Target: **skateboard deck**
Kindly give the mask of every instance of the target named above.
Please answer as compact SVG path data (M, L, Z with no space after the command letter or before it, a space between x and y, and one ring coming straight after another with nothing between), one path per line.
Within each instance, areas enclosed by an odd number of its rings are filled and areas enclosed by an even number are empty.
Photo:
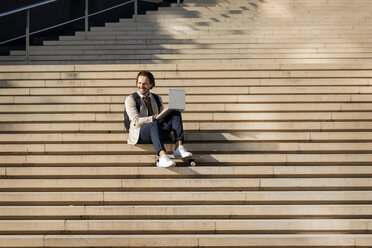
M176 166L181 164L185 165L185 164L192 167L197 165L196 164L195 158L196 160L196 158L195 154L194 156L185 158L175 158L172 156L169 157L176 163ZM157 157L155 162L155 166L158 161L159 163L159 157Z
M194 156L186 158L177 158L190 166L196 166L196 164Z

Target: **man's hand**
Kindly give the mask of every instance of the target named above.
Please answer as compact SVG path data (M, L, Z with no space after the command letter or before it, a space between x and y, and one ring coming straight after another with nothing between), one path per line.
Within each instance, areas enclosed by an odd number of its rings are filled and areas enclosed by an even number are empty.
M156 121L156 117L159 115L157 113L156 115L152 115L152 120L155 121Z

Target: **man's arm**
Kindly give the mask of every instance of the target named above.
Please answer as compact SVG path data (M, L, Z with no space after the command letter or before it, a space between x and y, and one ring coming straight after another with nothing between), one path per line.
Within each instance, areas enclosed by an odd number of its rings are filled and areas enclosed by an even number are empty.
M151 116L147 117L141 117L139 112L137 111L136 107L136 103L133 97L132 96L128 96L125 101L125 105L126 111L131 121L131 125L133 125L139 128L144 124L152 122L152 118Z

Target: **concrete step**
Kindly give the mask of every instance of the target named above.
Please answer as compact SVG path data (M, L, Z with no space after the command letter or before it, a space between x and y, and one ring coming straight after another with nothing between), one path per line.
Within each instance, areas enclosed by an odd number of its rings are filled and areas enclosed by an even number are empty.
M150 222L147 220L70 220L66 221L60 220L26 220L22 221L16 220L5 220L0 222L0 233L4 235L21 233L26 234L58 234L62 233L77 234L141 234L145 233L152 234L180 234L178 233L189 234L194 233L215 234L216 232L220 234L230 234L255 233L264 234L273 233L278 234L283 233L320 233L324 234L329 233L363 233L365 226L372 224L372 221L367 219L353 220L324 220L320 219L308 220L292 220L288 219L280 220L242 220L186 220L182 222L175 220L154 220Z
M323 78L318 79L314 78L303 79L301 78L287 78L283 79L279 78L263 78L259 79L247 78L238 81L233 79L181 79L177 80L177 85L175 85L173 80L165 79L160 79L156 81L156 88L153 89L154 92L163 89L157 93L162 97L163 102L167 102L168 98L167 93L163 93L165 89L177 87L186 87L190 89L197 87L201 88L210 86L219 87L226 87L226 85L230 85L232 87L242 87L246 86L255 87L317 87L321 86L331 88L331 87L370 86L372 85L372 80L363 78L354 78L350 79L344 78L335 78L331 79ZM127 79L93 79L71 80L66 79L56 80L20 80L16 79L14 80L0 81L0 86L2 89L29 88L93 88L129 88L133 89L133 80Z
M308 64L327 64L332 63L336 65L343 64L355 65L357 64L368 63L368 58L348 58L343 58L279 58L253 58L215 59L201 59L203 58L193 59L153 59L149 60L137 59L130 60L124 59L114 59L100 60L101 65L123 64L132 65L151 64L155 65L162 64L175 64L180 65L184 64L203 65L207 64L217 66L222 64L226 64L238 66L246 63L250 64L253 62L256 64L262 64L270 66L276 64L299 64L303 63ZM31 63L34 65L46 65L44 64L53 65L95 65L98 63L93 60L50 60L46 61L42 60L38 61L34 59ZM24 56L14 56L6 56L0 57L0 63L4 65L26 65L25 58Z
M202 115L199 113L185 112L182 117L184 121L210 122L215 121L213 122L236 121L236 122L243 121L372 121L372 112L310 112L301 112L297 113L291 112L254 113L247 112L243 114L239 113L207 112ZM15 114L0 114L0 123L19 123L26 122L31 123L40 122L44 123L49 122L96 122L118 122L123 123L124 117L122 113L59 113L61 114L51 113L47 115L43 114L34 114L28 113L23 115Z
M259 11L246 10L247 6L242 6L241 8L231 7L227 9L214 9L214 11L204 11L204 9L200 9L196 11L174 12L164 12L158 11L156 12L150 11L144 15L137 16L137 21L140 22L146 20L152 20L165 21L163 20L172 18L177 21L190 20L203 20L214 21L213 16L219 20L226 20L230 22L237 22L244 18L258 19L259 21L264 22L276 23L275 21L283 22L284 23L289 20L299 23L305 23L310 22L312 16L316 17L313 23L321 23L322 20L327 21L328 24L333 22L335 20L340 20L343 22L367 22L366 17L369 17L370 6L362 6L366 9L360 9L361 15L357 15L354 10L361 6L354 6L347 10L345 10L348 6L341 7L333 6L328 8L323 6L318 8L313 7L303 8L298 8L293 11L293 14L281 13L273 8ZM339 12L332 12L333 8ZM133 21L135 20L129 19L127 21ZM247 20L248 23L251 20Z
M306 17L299 20L293 19L295 18L281 17L265 18L265 19L250 15L248 16L238 15L240 16L232 18L228 17L224 17L214 20L218 15L211 16L206 18L201 17L199 18L185 18L177 16L160 18L156 17L149 17L143 16L138 19L138 24L152 22L157 23L164 24L170 21L187 24L188 22L192 27L207 26L212 26L217 25L220 23L225 23L234 25L234 29L238 25L246 24L253 25L256 23L259 25L273 25L274 22L275 25L289 27L292 25L301 25L308 26L321 25L325 22L329 25L346 25L350 24L359 25L366 25L371 23L371 19L365 17L355 16L347 16L343 19L337 16L326 18L323 16L329 13L309 15Z
M38 73L42 76L40 72L48 74L49 73L59 73L63 75L69 74L71 76L80 73L91 72L108 73L118 72L127 73L136 76L139 71L151 68L158 80L170 80L170 75L178 75L178 73L208 73L212 71L222 72L223 71L234 72L244 71L248 72L253 71L273 71L277 72L292 71L346 71L360 71L372 69L372 63L358 64L349 64L345 63L335 64L331 63L317 64L277 64L267 65L263 64L245 63L247 64L233 65L219 65L209 64L199 65L189 64L179 65L171 64L149 65L144 64L130 65L125 64L123 65L114 64L110 65L36 65L4 66L0 67L0 71L4 74L10 73L12 75L22 72L29 73ZM80 80L76 76L70 80ZM183 79L184 75L181 74L178 79ZM120 78L123 79L130 79L133 83L133 78ZM64 79L64 77L58 78L59 79ZM90 78L94 80L98 78ZM212 78L204 78L208 80Z
M281 14L278 10L270 16L268 12L275 12L275 7L272 6L265 9L261 8L251 8L249 9L247 3L245 3L239 6L235 5L228 5L224 4L207 7L201 7L199 8L195 7L191 9L183 6L180 8L161 8L156 11L147 11L145 15L139 15L139 18L144 17L165 17L198 18L208 17L213 15L218 16L221 14L226 18L230 17L250 15L260 16L262 18L288 18L301 17L303 20L311 14L322 16L323 18L336 17L340 18L340 13L344 14L351 17L358 17L353 11L359 7L364 16L368 14L367 10L372 8L367 4L344 5L318 6L307 6L291 5L287 8L291 10L297 10L291 15L289 15L283 11ZM337 13L329 11L333 8L338 11ZM325 13L329 13L327 17L320 15Z
M283 32L279 34L260 34L252 32L248 34L236 34L232 35L224 34L210 34L193 35L195 34L183 35L168 34L164 35L156 34L151 35L147 34L143 35L126 35L118 33L109 33L99 34L96 32L91 32L88 36L88 40L139 40L143 39L164 40L170 39L169 40L177 39L175 40L186 40L190 39L201 40L213 40L221 38L226 39L262 39L266 38L275 39L288 39L290 38L295 39L299 39L314 38L314 33L309 32L308 34L298 33L299 34L291 33L287 34ZM366 33L323 33L316 33L318 39L342 39L352 37L353 39L360 38L371 38L372 34ZM78 36L61 36L59 41L68 41L83 40L85 41L86 37L82 35Z
M363 142L370 141L372 138L371 132L327 132L323 131L317 132L276 132L278 131L270 132L266 131L260 132L231 132L223 131L221 132L189 132L185 133L185 138L187 142L216 141L224 142L228 141L241 142L263 141L267 142L272 141L285 141L310 142L308 141L319 142L347 142L354 141ZM101 143L122 143L127 140L128 134L126 133L52 133L16 134L12 133L0 134L0 143L5 144L18 144L23 143L27 144L38 143L42 143L46 144L51 143L84 143L88 142Z
M136 64L140 61L164 60L173 61L178 61L186 63L189 63L194 60L200 60L204 61L209 60L223 60L227 61L231 60L266 59L325 59L344 59L348 60L353 59L369 59L372 57L372 53L342 53L306 54L285 54L281 53L273 54L249 54L251 53L243 54L235 53L229 54L221 54L215 53L217 54L140 54L128 55L124 54L108 55L92 55L88 54L84 55L55 55L51 56L45 55L30 55L30 60L35 61L78 61L101 60L111 63L110 61L128 61ZM20 57L9 57L11 58L6 57L0 57L0 60L6 61L10 59L15 61L24 59Z
M359 122L357 121L336 121L338 122L320 121L299 122L283 121L279 122L273 121L267 121L263 122L259 121L231 122L227 121L219 122L206 122L191 121L183 123L184 128L187 132L192 131L246 131L266 132L269 131L273 132L275 131L279 132L288 131L286 132L310 131L314 132L321 131L328 131L332 132L337 131L351 132L354 131L367 132L372 130L372 122L368 121ZM57 123L5 123L1 124L1 131L15 134L18 133L41 133L91 133L95 132L102 133L123 133L123 123L115 122L79 123L66 123L61 122Z
M362 43L370 43L372 39L368 38L356 38L358 37L336 38L331 39L329 38L317 38L311 37L306 39L304 38L267 38L256 38L246 39L243 41L239 38L235 38L227 39L223 38L215 39L190 39L178 40L170 38L166 39L156 39L144 40L140 39L126 40L119 39L115 40L77 40L55 41L44 41L44 46L57 46L55 45L64 46L89 45L124 45L153 44L161 46L169 44L234 44L245 43L278 44L284 43L285 44L321 43L330 44L339 44Z
M259 8L254 9L253 7L258 7L258 5L254 6L255 3L253 3L247 7L246 3L242 3L238 5L227 4L221 3L213 5L206 7L202 7L190 6L188 2L184 2L180 7L173 6L173 8L165 7L159 7L157 11L147 11L145 15L154 15L158 14L163 15L168 13L179 14L194 14L194 15L199 13L203 16L202 14L207 13L232 12L232 14L236 14L240 11L245 14L248 13L259 13L265 16L266 12ZM293 15L299 15L303 13L307 13L311 10L316 13L319 11L327 12L330 10L326 8L334 8L337 10L342 11L346 13L350 13L350 10L361 8L361 7L370 8L370 6L366 3L356 3L352 5L348 4L320 5L315 4L309 5L308 4L304 5L296 4L298 5L291 4L287 4L287 8L291 10L297 10ZM266 10L275 11L275 6L266 5Z
M370 111L372 108L372 103L324 103L319 104L299 103L253 104L210 104L206 103L198 104L193 104L187 104L186 112L227 112L231 113L238 112L313 112L324 112L334 111L353 112ZM0 105L0 113L6 113L10 114L15 113L122 113L124 110L124 104L59 104L37 105L11 105Z
M309 79L293 78L278 79L262 78L257 79L247 78L239 81L232 79L207 79L191 79L177 79L177 87L204 87L209 86L226 87L226 85L233 87L241 86L270 87L274 86L281 87L297 87L301 86L303 87L326 86L330 87L337 86L343 87L348 86L372 86L372 80L367 78L355 78L351 79L345 78L334 78L330 79L324 78L307 78ZM2 89L7 88L83 88L95 88L126 87L133 88L133 80L127 79L81 79L73 80L69 79L51 80L14 80L0 81L0 86ZM156 80L156 88L153 89L154 93L157 89L175 87L174 81L170 79L165 78ZM167 94L160 94L164 103L167 98Z
M204 219L209 219L213 218L218 219L225 218L234 219L238 218L251 219L274 219L297 218L368 218L371 214L371 206L363 204L350 204L346 205L340 204L334 204L330 205L229 205L190 205L144 206L140 205L122 206L107 205L105 206L0 206L0 219L55 219L103 219L133 219L137 218L142 219L160 219L164 218L177 219L193 218Z
M73 235L6 235L0 236L3 246L1 247L18 247L27 245L29 247L65 247L73 244L82 247L136 247L140 246L145 247L212 247L220 246L231 247L237 247L244 243L246 247L267 247L271 246L282 247L298 246L305 245L313 247L322 247L335 245L342 246L347 245L357 247L363 247L371 242L371 237L367 234L330 234L326 235L322 234L248 234L224 235L206 234L190 234L188 235L135 235Z
M230 95L236 95L250 97L261 94L270 95L289 95L306 94L310 95L331 94L372 94L372 86L320 86L314 87L310 86L290 87L282 86L274 87L260 87L248 86L226 87L214 87L212 88L208 86L194 87L176 86L171 88L178 89L184 89L187 95L199 95L199 96L207 94L219 95L223 94ZM110 95L121 95L124 101L125 97L133 93L135 87L110 87L104 88L100 87L96 88L92 87L76 87L70 88L66 87L62 88L43 88L3 88L0 95L5 96L21 96L25 95L34 96L41 96L45 95L52 96L95 95L99 96ZM269 78L269 77L284 78L289 77L288 74L282 73L262 73L257 72L257 73L244 74L246 78L252 78L256 77ZM303 78L320 76L326 78L338 77L336 74L328 73L316 73L304 72L302 73L293 73ZM157 94L164 95L168 93L168 89L164 87L154 90ZM349 73L345 73L345 77L356 77L358 73ZM368 77L370 73L368 72L359 73L361 77ZM83 74L80 78L89 77L89 74ZM219 77L217 71L215 77ZM105 77L104 73L99 77ZM114 77L120 77L120 75Z
M360 68L360 69L339 70L322 68L315 71L308 69L296 69L298 70L280 69L276 70L254 69L242 70L237 68L235 69L229 70L229 74L234 74L228 78L237 79L265 79L308 78L342 78L366 78L371 77L371 72L368 70ZM5 72L0 74L0 80L58 80L62 79L69 80L74 80L93 79L97 80L101 79L105 80L112 79L122 79L133 80L137 74L137 70L125 71L100 71L91 70L89 71L76 71L54 72L46 72L41 75L39 71L31 72L25 72L21 73L17 72ZM216 69L208 70L203 70L195 71L194 69L182 71L164 71L154 72L154 76L160 80L177 78L180 79L219 79L227 77L226 72L217 70L223 66L219 65L215 65Z
M341 178L345 177L352 178L369 178L372 174L370 165L356 165L350 166L346 165L342 166L338 165L311 165L307 166L303 165L296 165L292 166L286 165L245 166L247 165L237 166L204 166L188 167L178 166L170 170L160 170L154 166L148 167L134 167L108 166L104 165L92 167L81 166L65 167L67 166L15 167L11 166L3 167L3 178L12 179L38 179L42 178L49 179L55 178L84 179L95 179L99 178L118 179L137 179L139 174L144 178L165 178L169 179L188 178L228 178L232 179L237 177L242 178L312 178ZM114 202L115 194L110 199ZM319 200L324 200L327 198L319 198ZM120 201L124 201L119 196Z
M131 23L121 22L119 23L108 23L103 27L92 27L90 32L87 34L102 33L111 33L116 32L122 34L138 34L147 35L151 32L155 32L157 34L171 36L177 34L183 35L190 34L221 34L225 33L225 35L258 33L259 34L299 34L302 29L307 31L310 33L320 34L320 33L324 34L328 32L339 34L356 34L361 33L366 34L370 33L371 28L367 25L327 24L317 25L303 25L294 23L291 25L282 26L256 23L254 26L250 25L242 27L233 23L223 23L221 22L214 26L199 26L195 27L182 23L175 23L174 25L170 26L165 23ZM85 35L85 33L77 32L75 35Z
M0 191L12 192L21 191L80 191L175 191L185 191L189 190L202 191L215 191L268 190L272 191L281 190L372 190L372 180L369 178L349 178L345 177L343 178L264 178L251 178L247 179L235 178L231 179L221 178L199 178L170 180L168 179L76 179L2 179L0 182ZM359 156L364 157L364 155Z
M351 102L356 103L367 103L371 102L371 98L370 94L339 94L335 95L325 94L296 94L290 95L283 94L279 95L186 95L186 102L203 103L218 103L222 102L231 103L287 103L291 102L300 103L332 103L336 102L345 103ZM29 95L27 90L25 90L25 95L16 95L0 96L0 102L3 104L45 104L45 102L49 102L65 104L93 104L102 103L123 104L124 102L125 96L115 95L111 96L99 95L84 95L80 96L76 95L67 95L63 96L59 95L55 96L39 95ZM163 97L164 102L168 102L167 97Z
M30 54L54 52L57 54L61 53L62 51L74 53L81 52L85 52L84 50L92 51L99 50L105 50L109 51L116 50L120 51L121 50L134 51L139 52L143 50L171 51L173 50L182 51L186 49L190 50L203 48L203 50L213 49L217 51L223 49L248 49L253 51L253 49L258 50L266 51L266 49L270 50L279 50L281 49L294 50L293 44L289 44L281 43L280 46L274 43L246 44L242 43L232 44L225 44L204 44L200 45L196 44L163 44L160 46L157 44L142 44L138 45L134 44L130 45L90 45L68 46L51 45L45 46L30 46ZM350 52L369 51L372 47L372 43L367 42L359 44L359 49L352 48L355 46L351 43L336 44L307 43L300 43L296 44L296 49L304 51L310 51L315 50L319 52L332 51L342 51L343 48L345 52ZM16 56L25 55L25 51L11 51L11 55Z
M265 64L270 65L280 63L291 63L295 64L302 63L326 64L331 63L337 64L342 63L356 64L365 63L369 62L368 58L330 58L304 59L306 58L298 59L282 59L278 58L270 59L263 59L255 58L253 59L214 59L216 60L208 59L198 59L176 60L167 60L163 59L144 60L139 59L133 60L110 59L108 60L100 60L100 65L123 64L135 65L142 64L160 64L164 63L169 64L171 63L176 64L188 64L201 65L206 64L219 65L224 64L237 65L244 63L250 63ZM41 60L37 61L28 62L34 65L46 65L44 64L53 65L96 65L98 61L94 60ZM14 56L8 56L8 58L0 59L0 64L5 65L25 65L27 64L24 57L20 58L13 58Z
M95 205L99 204L112 205L165 205L169 204L176 205L186 205L203 204L207 205L224 204L236 205L241 204L269 205L292 204L370 204L372 201L371 191L329 191L323 190L321 191L244 191L236 192L226 191L204 192L197 191L179 192L116 192L112 191L96 192L16 192L0 192L2 199L2 206L26 206L30 205L41 206L48 205L52 206L67 205ZM43 168L33 168L32 171L39 170ZM219 172L221 176L221 170L214 170L214 172ZM251 173L250 176L259 174ZM145 171L145 167L140 170ZM262 168L258 173L262 173ZM148 172L150 168L146 168Z
M204 13L212 12L213 13L224 10L232 10L233 14L239 10L243 13L256 12L265 14L265 12L261 9L254 3L247 5L247 3L233 4L228 4L221 2L221 3L206 7L202 7L190 6L189 2L185 2L180 7L174 6L170 7L159 7L157 11L147 11L146 14L153 14L160 13L158 14L171 13L186 13L195 14L199 12ZM316 10L313 12L317 12L317 10L324 11L330 11L326 8L333 8L347 12L352 9L360 7L371 7L366 3L356 3L352 5L340 3L340 4L319 5L317 4L293 4L287 3L287 8L293 10L297 8L299 10L295 14L302 13L306 11L311 9ZM270 9L271 11L275 11L275 7L272 3L271 5L265 4L266 9Z
M156 12L150 11L145 15L139 15L137 19L138 22L148 19L154 19L160 21L171 17L178 21L182 21L186 19L195 20L204 20L215 21L214 17L219 20L225 20L233 22L246 17L276 24L276 20L281 21L292 20L295 22L309 22L311 16L315 16L314 23L321 23L320 20L325 20L328 24L333 22L336 19L343 21L355 22L360 21L361 23L369 21L368 19L371 7L363 5L326 6L308 6L304 7L300 6L288 6L287 4L279 4L270 7L266 6L261 6L257 9L249 8L250 6L245 3L244 6L225 6L221 8L215 8L214 6L205 8L206 7L187 11L172 11L164 12L160 11ZM359 17L353 10L356 10L359 7L361 14ZM281 11L278 11L279 7L283 9L283 5L286 5L285 10ZM213 11L205 11L205 9L209 9ZM135 20L128 19L128 22ZM343 15L346 19L341 19Z
M301 30L299 28L295 29L287 29L281 28L281 30L276 30L272 27L267 26L263 26L259 28L257 26L251 27L232 29L226 25L208 29L200 30L185 26L178 26L168 29L154 25L153 27L155 35L165 36L186 35L206 36L207 34L212 35L239 35L262 34L260 35L268 34L276 35L285 34L301 34ZM137 26L136 28L128 29L124 26L119 25L106 27L93 27L90 32L87 33L88 36L111 35L115 36L119 35L136 36L149 36L150 26ZM330 26L327 30L323 25L322 29L314 28L308 28L306 33L309 34L352 34L357 35L361 34L364 35L370 33L371 29L359 27L355 29L345 26L341 30L341 27L333 29ZM75 33L75 36L86 36L85 32L80 31ZM75 37L73 36L60 36L63 37Z
M352 48L350 44L336 44L332 48L330 44L300 44L296 45L297 49L293 49L293 44L281 44L281 48L274 44L258 44L254 46L249 44L240 44L205 44L201 45L193 44L165 44L160 46L156 44L152 45L82 45L73 47L71 46L53 46L31 47L30 54L35 55L49 54L52 53L60 54L64 52L72 54L80 54L78 53L87 54L96 51L96 53L110 53L116 50L121 52L130 54L136 53L140 54L141 53L183 53L194 52L194 50L200 51L206 53L211 51L220 52L226 49L226 51L248 53L279 53L285 51L289 53L345 53L343 52L349 53L353 52L358 53L363 52L367 52L371 50L371 44L366 43L358 49ZM24 56L25 51L15 51L10 54L13 56ZM199 50L201 46L203 49Z
M158 48L154 50L130 50L111 49L111 50L106 49L98 50L100 49L82 50L70 50L66 48L62 49L54 50L50 49L41 51L31 51L29 54L35 56L48 55L52 56L57 55L113 55L131 55L135 54L140 55L152 55L157 54L161 55L182 54L219 54L223 53L238 54L294 54L302 55L307 54L313 54L313 56L322 54L329 56L334 55L339 55L337 56L353 53L357 56L361 53L372 53L372 48L361 49L345 48L337 48L333 49L327 48L292 49L283 49L279 48L269 49L256 49L234 48L212 49L191 49L193 50L183 49L172 50L166 49ZM11 55L24 55L26 51L20 51L18 52L12 52Z
M242 153L246 152L255 153L265 153L269 152L274 153L348 153L352 152L365 153L372 153L372 144L368 142L348 143L333 143L329 142L325 143L301 143L293 142L289 143L273 142L258 143L250 142L228 143L219 143L215 142L211 143L205 143L199 144L187 144L188 150L194 153L211 153L238 152ZM107 155L114 154L152 154L154 149L152 145L138 145L134 147L127 144L96 144L91 144L0 144L0 154L8 155L19 154L28 155L37 154L103 154ZM174 150L174 145L166 145L165 148L169 151Z
M228 154L210 153L208 154L202 154L198 159L198 163L206 165L256 165L301 165L299 164L307 165L311 164L316 165L325 164L344 165L363 164L370 165L372 160L372 154L349 153L341 154L287 154L283 153L277 154L276 153L270 154ZM43 165L90 166L100 165L111 166L154 166L156 160L155 155L109 155L111 156L103 155L20 155L6 156L1 156L0 164L16 166L32 165L45 166Z
M138 31L145 30L149 31L151 30L162 31L166 32L168 30L169 32L173 30L192 30L196 31L201 30L225 30L227 33L230 30L238 30L243 32L246 30L269 30L273 33L280 30L298 30L302 27L307 30L324 30L322 29L331 30L333 26L335 28L332 30L338 30L342 32L342 30L346 30L350 31L355 30L369 30L371 27L365 24L355 25L355 23L336 23L336 24L324 22L322 23L318 23L308 24L305 26L302 24L294 21L285 25L279 25L273 22L271 23L263 23L258 20L255 21L254 25L249 25L240 27L232 22L219 22L218 25L199 26L195 27L191 25L186 25L191 23L176 21L178 20L174 20L171 26L169 24L167 29L166 23L162 22L152 22L142 23L134 22L131 20L126 19L122 19L118 22L110 23L111 22L106 23L104 27L92 27L91 31L102 30L114 28L115 29L119 29L123 31ZM209 21L215 21L210 19Z
M175 55L170 55L168 60L164 58L162 59L156 57L159 55L135 55L131 58L129 58L125 55L92 55L82 56L78 55L71 57L73 55L68 55L59 58L48 56L37 56L37 58L32 58L32 64L53 64L57 65L62 64L86 64L96 64L95 60L100 60L102 64L118 64L122 63L131 64L156 64L163 63L186 64L192 63L195 64L223 64L227 63L231 64L250 63L254 62L257 63L269 64L282 63L330 63L344 63L357 64L367 62L370 58L368 54L358 55L352 58L350 58L341 54L328 56L318 55L302 57L295 54L289 55L284 58L279 55L264 55L260 54L256 55L244 55L242 58L233 54L229 57L223 54L219 55L211 55L206 58L201 54L197 55L187 55L182 58ZM17 56L10 56L0 61L3 64L9 65L12 64L26 64L24 58L20 58Z

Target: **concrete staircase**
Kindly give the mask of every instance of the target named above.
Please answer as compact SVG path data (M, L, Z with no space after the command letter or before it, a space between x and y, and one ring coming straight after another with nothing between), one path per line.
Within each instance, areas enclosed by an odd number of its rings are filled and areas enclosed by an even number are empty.
M150 11L145 15L137 17L137 23L132 19L124 19L117 23L109 23L104 27L93 27L86 38L84 32L77 32L75 36L63 36L57 41L45 41L43 46L35 46L30 49L30 64L114 64L193 63L197 61L203 63L338 63L363 63L370 60L372 55L371 37L372 7L369 0L357 0L352 2L345 0L296 0L265 1L261 0L227 0L205 1L187 1L180 7L162 8L154 12ZM0 64L25 64L25 51L12 51L10 56L0 56Z
M239 0L193 1L186 0L182 8L174 7L140 17L137 23L126 21L93 30L89 35L89 41L83 41L80 34L33 48L32 63L63 63L67 65L7 65L0 68L0 247L372 247L372 64L368 61L369 39L369 0L348 1L340 0L286 1L282 0L248 1ZM170 169L156 168L153 145L126 145L127 134L123 126L123 103L126 96L135 91L135 75L142 69L151 70L157 79L154 92L160 94L167 104L167 89L184 88L187 94L187 108L183 116L188 149L198 156L196 168L183 165ZM152 51L156 46L163 47L152 54L157 59L114 57L123 51L133 52L133 56ZM130 22L134 31L126 31L125 38L102 39L108 34L126 26ZM132 45L113 45L110 49L98 43L125 42L131 38ZM174 35L167 35L166 43L157 43L158 36L173 29ZM92 53L73 58L72 52ZM256 58L246 58L253 50ZM246 36L257 36L254 43ZM94 58L93 52L105 54ZM167 149L171 152L174 145L168 144ZM145 30L154 30L151 36ZM103 63L126 63L117 65Z

